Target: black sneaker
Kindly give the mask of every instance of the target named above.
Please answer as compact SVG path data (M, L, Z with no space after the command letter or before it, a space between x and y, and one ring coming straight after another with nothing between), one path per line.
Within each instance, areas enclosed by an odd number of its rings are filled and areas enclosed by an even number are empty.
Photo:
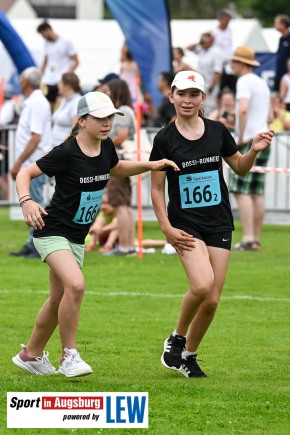
M33 248L28 245L24 245L19 251L15 252L12 252L8 255L15 256L24 256L28 255L32 252Z
M185 350L186 337L179 335L174 336L172 335L164 341L164 351L161 357L161 363L167 368L174 370L179 370L181 366L182 360L182 351Z
M197 354L193 354L195 355L189 355L186 359L182 359L182 364L180 368L180 372L186 377L190 378L192 377L199 378L206 377L206 375L199 366L197 362Z
M25 256L23 257L26 259L40 259L41 257L39 253L36 250L32 252Z

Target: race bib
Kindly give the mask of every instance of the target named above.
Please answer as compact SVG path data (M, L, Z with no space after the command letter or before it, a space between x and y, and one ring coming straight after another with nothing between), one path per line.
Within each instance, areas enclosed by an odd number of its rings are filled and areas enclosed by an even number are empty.
M194 208L212 206L219 204L221 201L221 195L219 178L218 169L213 171L203 172L196 174L188 174L179 176L179 185L181 201L181 205L183 209L188 208Z
M73 221L78 224L88 224L93 222L98 212L101 203L103 198L104 189L93 192L82 192L81 194L80 203L77 211Z

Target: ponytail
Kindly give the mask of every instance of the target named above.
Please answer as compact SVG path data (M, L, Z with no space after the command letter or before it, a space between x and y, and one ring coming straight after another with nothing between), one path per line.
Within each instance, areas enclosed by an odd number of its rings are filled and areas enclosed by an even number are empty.
M204 118L204 109L202 108L200 108L198 112L198 116L202 118Z
M77 136L78 133L80 128L79 123L77 122L72 129L69 135L64 141L65 142Z

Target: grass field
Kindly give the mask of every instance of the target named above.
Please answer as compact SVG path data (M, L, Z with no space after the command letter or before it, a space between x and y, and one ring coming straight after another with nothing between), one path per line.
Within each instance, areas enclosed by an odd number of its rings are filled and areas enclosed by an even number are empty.
M164 340L175 327L182 297L187 287L186 280L177 256L163 256L159 250L153 255L145 255L142 261L137 258L103 257L94 251L86 254L84 271L87 291L82 307L78 340L80 353L95 371L89 377L70 379L58 376L34 376L20 370L12 364L11 357L19 351L19 345L28 339L38 310L47 297L48 281L47 266L38 260L27 260L8 256L9 252L22 246L27 234L26 226L21 222L9 222L7 209L0 209L0 253L1 275L0 293L1 309L1 339L0 346L1 380L0 433L44 434L48 433L71 434L73 429L6 429L6 392L28 391L49 392L149 392L149 430L74 429L74 433L143 433L171 435L210 434L253 434L290 435L290 362L289 358L290 258L290 227L265 226L262 235L262 250L258 252L233 252L224 291L216 317L199 350L200 364L209 377L203 379L187 379L180 374L165 369L159 362ZM47 346L52 363L58 367L60 346L57 331ZM149 238L162 238L158 225L152 222L144 224L144 237ZM238 222L233 241L239 241L241 233Z

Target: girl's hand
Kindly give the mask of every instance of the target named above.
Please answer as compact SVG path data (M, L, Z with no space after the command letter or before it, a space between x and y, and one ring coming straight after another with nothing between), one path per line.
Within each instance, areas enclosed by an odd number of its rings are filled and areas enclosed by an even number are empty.
M45 225L43 220L41 214L46 215L48 214L43 207L42 207L31 199L23 204L22 209L23 214L25 221L25 223L35 229L42 229Z
M180 170L177 165L172 161L167 159L163 159L158 161L153 161L151 162L152 164L151 170L155 171L159 171L166 167L172 167L175 171L179 171Z
M274 130L270 129L269 130L265 132L259 133L254 137L251 147L255 152L263 151L271 145L271 141L274 135Z
M195 248L195 240L192 235L189 234L184 231L171 227L171 229L165 233L166 237L168 241L175 249L178 254L182 256L182 252L183 250L190 251Z

